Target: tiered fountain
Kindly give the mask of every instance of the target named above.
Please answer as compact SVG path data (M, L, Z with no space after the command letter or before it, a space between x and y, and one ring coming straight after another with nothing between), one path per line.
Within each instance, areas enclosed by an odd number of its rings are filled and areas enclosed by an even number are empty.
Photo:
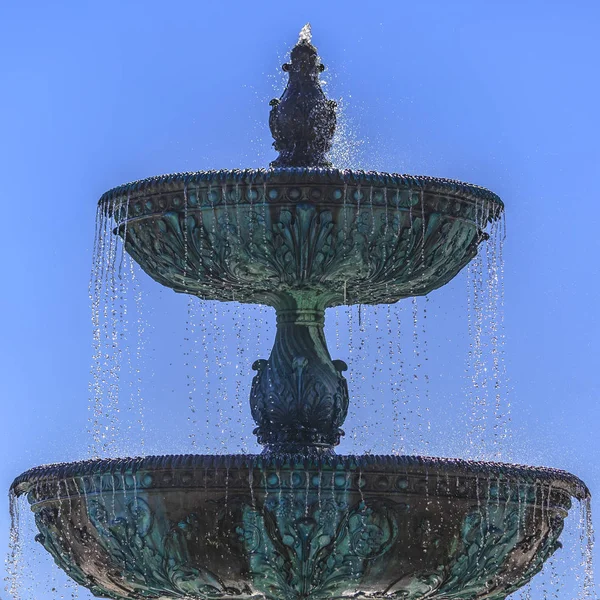
M99 597L117 599L220 598L321 599L345 596L404 599L501 599L528 582L554 552L573 497L581 500L590 494L582 481L566 472L542 468L408 456L336 456L349 401L344 362L330 358L323 330L325 309L338 305L394 303L403 298L426 294L450 281L477 253L478 245L486 240L485 226L500 217L504 204L487 189L450 180L331 168L327 158L336 124L336 105L325 97L318 81L323 66L305 30L284 68L290 79L281 99L271 102L270 126L279 155L268 170L194 172L152 178L115 188L102 196L99 206L111 217L127 251L152 279L176 291L212 300L269 304L277 311L277 334L270 358L255 361L250 403L258 440L265 448L261 455L194 455L95 460L33 468L16 479L11 490L28 496L40 532L38 538L67 575Z

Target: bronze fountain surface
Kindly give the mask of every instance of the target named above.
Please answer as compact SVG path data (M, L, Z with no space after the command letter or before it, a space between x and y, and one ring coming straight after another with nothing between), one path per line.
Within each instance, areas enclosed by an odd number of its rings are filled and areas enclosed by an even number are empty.
M318 77L324 67L305 27L285 69L290 79L281 99L271 101L270 126L279 155L269 169L195 172L156 177L118 187L103 195L99 203L129 253L152 279L176 291L209 300L268 304L277 310L277 334L270 358L256 360L250 400L258 440L265 448L262 455L196 455L94 460L33 468L16 479L11 489L16 495L27 494L40 532L37 538L70 577L99 597L116 599L225 598L311 599L354 598L437 599L502 599L529 581L555 551L572 500L590 497L586 485L574 475L552 469L414 456L339 456L334 453L350 403L344 361L330 359L323 328L326 308L338 305L394 303L401 299L428 293L450 281L476 254L488 224L499 218L504 208L498 196L483 188L451 180L332 168L327 159L336 125L336 104L324 96Z

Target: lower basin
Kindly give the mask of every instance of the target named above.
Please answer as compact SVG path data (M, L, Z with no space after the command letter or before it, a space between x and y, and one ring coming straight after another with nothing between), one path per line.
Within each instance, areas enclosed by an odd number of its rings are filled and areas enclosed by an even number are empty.
M528 582L560 545L558 539L573 498L582 499L590 495L583 481L565 472L551 469L445 459L393 456L336 456L319 459L277 459L251 455L213 456L191 455L97 460L37 467L16 478L11 489L17 495L27 494L39 531L38 539L67 574L98 597L117 599L225 598L262 598L277 599L366 597L414 600L425 598L450 599L503 598Z

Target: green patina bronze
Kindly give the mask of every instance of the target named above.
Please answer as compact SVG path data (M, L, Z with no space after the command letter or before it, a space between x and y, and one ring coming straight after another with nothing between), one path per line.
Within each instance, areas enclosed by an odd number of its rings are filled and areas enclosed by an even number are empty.
M572 497L583 498L590 492L575 476L556 470L454 460L380 456L366 457L276 458L236 455L232 456L170 456L92 461L36 468L18 478L13 485L17 493L27 493L40 531L39 540L70 576L98 596L120 600L128 598L253 598L286 599L359 597L417 599L502 598L530 580L555 550Z
M358 598L500 600L529 581L560 545L558 541L572 498L585 499L590 493L579 479L561 471L487 463L415 457L341 457L334 454L350 402L344 362L330 357L323 329L326 308L339 305L393 303L403 298L426 294L450 281L477 253L478 245L487 239L486 226L500 216L504 205L494 193L479 187L450 180L331 168L327 158L335 129L335 104L324 96L318 77L323 67L306 29L285 66L290 81L280 100L272 101L270 125L279 155L268 170L216 171L177 174L138 181L109 191L99 200L103 214L111 219L128 252L153 280L178 292L210 300L268 304L277 310L277 332L271 356L255 360L250 402L256 436L265 449L261 456L170 456L94 461L35 468L14 480L13 493L28 495L40 534L38 538L62 569L97 596L117 600L195 598L309 599Z

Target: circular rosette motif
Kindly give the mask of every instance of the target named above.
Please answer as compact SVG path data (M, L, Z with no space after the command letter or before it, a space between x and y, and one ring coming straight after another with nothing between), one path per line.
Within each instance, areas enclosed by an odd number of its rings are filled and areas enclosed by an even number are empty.
M27 494L39 529L38 539L68 575L98 596L115 600L197 598L325 599L352 595L409 600L504 598L529 581L560 546L558 539L572 498L585 499L590 493L579 479L561 471L486 463L414 457L339 457L281 462L260 456L168 456L137 459L93 461L35 468L16 479L11 489L17 494Z
M372 560L381 555L385 554L397 535L393 513L389 514L392 507L387 506L383 503L368 506L363 502L358 506L358 510L353 514L349 516L349 524L348 529L352 532L350 540L350 549L353 554L366 560Z
M267 170L220 171L170 175L128 184L107 192L100 200L101 207L115 219L118 234L124 239L127 251L153 279L170 288L207 299L269 304L279 309L306 303L319 310L333 305L391 303L408 296L423 295L447 283L476 255L478 245L486 236L484 229L501 214L504 206L494 193L479 187L449 180L332 169L283 168Z

